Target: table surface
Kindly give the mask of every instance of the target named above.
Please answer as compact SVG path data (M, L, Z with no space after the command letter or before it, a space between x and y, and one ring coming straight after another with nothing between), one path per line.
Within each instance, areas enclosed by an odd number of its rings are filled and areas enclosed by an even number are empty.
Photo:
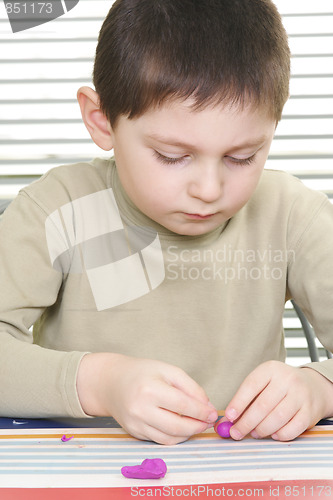
M249 437L240 442L220 438L214 431L210 430L176 446L164 446L134 439L117 426L114 419L78 419L43 420L0 419L0 500L46 500L60 499L101 500L115 498L122 500L135 497L142 498L221 498L226 497L295 498L309 498L333 499L333 426L331 421L323 422L291 442L277 442L270 439L256 440ZM146 458L163 458L169 470L163 479L153 480L137 480L124 478L120 471L122 466L139 464ZM73 438L65 443L60 439L63 435Z

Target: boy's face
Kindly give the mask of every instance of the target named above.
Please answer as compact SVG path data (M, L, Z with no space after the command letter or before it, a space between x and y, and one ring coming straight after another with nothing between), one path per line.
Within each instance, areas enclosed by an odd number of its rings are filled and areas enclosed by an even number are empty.
M184 235L201 235L213 230L236 214L246 203L253 193L258 183L268 155L276 124L261 111L247 108L242 110L236 107L209 107L199 111L192 111L191 102L177 102L167 103L159 108L150 110L138 118L131 120L122 115L111 133L117 167L122 185L132 202L147 216L173 232Z

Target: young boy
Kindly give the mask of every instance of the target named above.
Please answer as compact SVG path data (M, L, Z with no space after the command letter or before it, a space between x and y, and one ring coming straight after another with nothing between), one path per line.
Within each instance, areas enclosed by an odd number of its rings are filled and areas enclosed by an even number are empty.
M84 87L77 92L83 119L95 143L106 151L114 149L114 158L56 168L22 191L6 212L0 224L1 415L14 417L87 416L113 416L132 436L174 445L214 425L218 410L226 409L226 417L235 423L230 433L235 440L248 435L284 440L292 439L323 417L333 416L333 362L329 360L297 368L286 365L282 320L285 301L292 297L303 308L325 347L333 349L333 268L333 209L325 195L309 190L287 173L263 170L275 129L288 96L289 56L287 38L274 4L269 0L116 0L100 32L94 71L95 90Z

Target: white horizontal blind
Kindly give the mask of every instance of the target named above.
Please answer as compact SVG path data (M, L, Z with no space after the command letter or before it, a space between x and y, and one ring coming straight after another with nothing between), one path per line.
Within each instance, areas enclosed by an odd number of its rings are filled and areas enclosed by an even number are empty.
M0 200L14 197L22 186L30 182L54 166L64 163L89 160L93 157L103 155L103 151L93 144L82 122L76 98L77 89L82 85L91 85L91 75L97 38L102 22L113 2L109 0L80 0L77 6L61 17L37 27L17 33L12 33L3 2L0 2L0 188Z
M288 171L300 177L305 184L315 189L322 190L333 199L333 4L332 0L274 0L283 17L283 21L288 33L292 55L291 96L285 107L283 117L278 127L267 164L267 168L275 168Z
M91 73L98 32L104 18L113 2L109 0L80 0L77 6L65 15L41 26L13 34L7 18L4 3L0 1L0 211L2 201L13 198L21 187L35 179L55 165L87 160L107 154L94 145L82 122L76 98L77 88L82 85L91 85ZM285 107L283 118L277 129L266 168L286 170L300 177L304 183L316 189L324 191L333 201L333 0L275 0L290 38L292 62L291 96ZM305 342L301 335L298 321L287 303L284 323L290 363L298 364L300 356L307 357Z
M304 183L312 188L324 191L333 202L333 4L332 0L274 0L283 17L283 21L289 36L289 40L292 56L291 96L285 107L282 120L278 126L267 165L268 168L286 170L301 178ZM308 353L306 341L302 333L301 324L289 302L285 308L284 323L288 362L297 365L308 361ZM319 348L320 359L325 359L326 355L324 349Z

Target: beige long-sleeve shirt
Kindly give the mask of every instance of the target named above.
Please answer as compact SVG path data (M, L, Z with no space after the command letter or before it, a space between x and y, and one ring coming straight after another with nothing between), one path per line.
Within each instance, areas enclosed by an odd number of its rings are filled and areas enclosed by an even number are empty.
M182 368L202 386L218 409L224 409L246 375L260 363L270 359L285 360L285 352L282 319L286 298L293 298L304 310L322 343L329 349L333 350L333 208L326 196L308 189L300 181L285 173L265 170L258 186L250 201L222 227L200 237L180 236L160 226L137 210L121 187L113 160L96 159L92 162L58 167L21 191L5 213L0 226L0 415L17 417L84 416L76 391L76 375L83 353L106 351L162 360ZM333 360L309 364L333 382Z

